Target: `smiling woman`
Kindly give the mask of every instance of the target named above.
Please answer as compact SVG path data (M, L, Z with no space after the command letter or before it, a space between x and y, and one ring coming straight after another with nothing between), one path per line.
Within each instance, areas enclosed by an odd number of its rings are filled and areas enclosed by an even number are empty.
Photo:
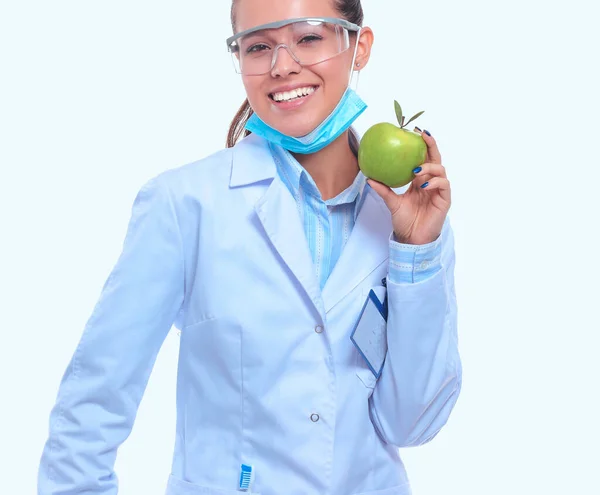
M357 27L362 26L364 15L360 0L336 0L329 2L309 2L313 6L301 8L308 2L299 2L294 6L287 7L295 16L320 14L344 20L351 29L345 29L339 24L333 24L309 22L298 25L296 34L293 26L282 31L270 29L262 31L259 35L267 36L270 43L275 43L275 47L266 43L256 48L256 38L252 35L245 39L250 44L254 39L252 58L246 56L247 66L246 76L265 74L273 69L278 57L279 49L275 49L278 35L281 39L292 40L292 48L286 46L287 53L284 57L290 57L293 62L319 69L316 65L326 61L347 50L356 40ZM231 20L233 31L239 33L245 29L252 31L248 26L259 26L266 23L270 19L287 19L274 13L271 5L261 6L262 0L233 0L231 12ZM242 136L246 136L251 132L245 127L248 120L254 112L258 101L249 94L257 82L244 76L244 83L249 96L243 103L232 121L227 138L227 147L232 147ZM280 94L300 88L310 88L311 95L321 87L316 80L312 85L308 84L304 86L300 83L284 85L274 89L280 91L279 101L285 100ZM234 43L234 47L228 44L237 72L243 73L240 66L243 55L239 43ZM308 134L311 123L301 129L291 127L282 122L278 122L282 131L296 137ZM333 101L322 107L324 111L332 111L341 94L339 88L337 93L333 89L329 92ZM358 141L355 134L349 133L353 148L358 149ZM253 19L248 17L249 10L255 6ZM293 105L280 104L281 108L295 108ZM262 64L259 69L254 69L255 61ZM336 67L330 67L326 75L330 75ZM270 123L271 119L265 115L265 121ZM328 31L328 35L323 41L323 34ZM314 36L303 39L303 34ZM337 60L338 74L341 61ZM272 100L273 93L267 94Z
M370 28L362 25L361 2L336 0L236 0L232 14L234 32L226 41L248 97L230 132L230 146L187 165L165 171L144 183L135 199L122 253L106 282L61 383L39 469L38 495L116 494L118 487L114 466L118 447L128 438L159 349L173 324L181 331L177 380L177 425L172 467L166 495L300 494L305 495L409 495L412 489L398 449L431 441L447 421L461 390L462 370L457 347L453 233L446 216L450 205L449 184L434 137L423 134L428 157L403 195L367 179L360 170L351 126L367 105L350 86L352 75L368 64L374 37ZM240 140L242 129L253 132Z
M227 43L238 72L244 76L247 91L257 80L256 75L267 80L269 106L256 111L247 121L245 128L261 135L269 141L282 145L290 151L305 155L320 150L346 132L349 126L367 107L349 85L353 72L353 64L360 46L358 39L362 27L338 18L320 17L301 17L264 24L241 31L228 39ZM325 85L326 65L339 64L345 52L351 52L353 58L347 65L347 81L342 96L337 96L335 109L326 117L320 116L321 125L310 121L326 102L320 96L330 86ZM311 126L301 131L289 130L289 118L293 124L301 123L307 118ZM369 43L369 29L364 32L365 41ZM304 74L304 78L295 79L295 74ZM301 81L309 79L315 80L313 84ZM324 73L319 74L318 68L322 68ZM261 97L256 104L263 102ZM275 87L280 78L281 83ZM351 33L354 40L351 44ZM336 89L332 84L332 92Z

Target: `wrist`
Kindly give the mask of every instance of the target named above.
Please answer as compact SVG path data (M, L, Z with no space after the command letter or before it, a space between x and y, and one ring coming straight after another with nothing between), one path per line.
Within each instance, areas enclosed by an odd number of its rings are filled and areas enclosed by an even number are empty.
M399 235L395 232L393 234L393 240L399 243L409 245L423 245L432 243L436 241L439 237L439 235L432 239L430 238L412 238Z

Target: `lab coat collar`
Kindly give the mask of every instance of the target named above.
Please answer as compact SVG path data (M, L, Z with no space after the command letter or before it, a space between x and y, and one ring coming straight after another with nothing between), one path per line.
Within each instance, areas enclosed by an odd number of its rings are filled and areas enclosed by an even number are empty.
M264 138L251 134L233 146L232 167L230 182L230 187L248 186L271 178L271 183L266 187L249 187L245 192L248 201L252 203L265 234L312 303L321 320L325 321L325 312L319 284L306 238L295 200L278 175L275 162L268 142Z
M230 181L230 187L235 187L248 185L273 178L276 174L276 170L269 146L267 141L260 137L254 134L250 134L235 145L232 149L232 165Z

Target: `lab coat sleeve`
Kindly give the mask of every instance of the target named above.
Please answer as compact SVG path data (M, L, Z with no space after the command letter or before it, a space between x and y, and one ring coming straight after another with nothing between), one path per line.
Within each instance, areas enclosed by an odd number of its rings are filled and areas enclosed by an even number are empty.
M382 372L369 400L371 420L383 440L398 447L407 447L421 445L432 440L446 423L458 398L462 383L462 366L458 350L457 325L457 308L454 281L455 254L453 232L447 217L439 239L442 248L439 257L440 266L437 270L435 258L431 266L423 269L430 272L418 281L398 283L388 277L387 286L389 312L387 324L388 351ZM435 256L435 245L425 248Z
M158 353L183 302L184 274L181 236L174 208L166 186L159 175L148 181L141 187L134 200L121 254L108 277L59 386L56 402L50 413L49 436L44 446L38 473L38 495L118 495L118 482L114 469L117 450L130 434L137 411Z

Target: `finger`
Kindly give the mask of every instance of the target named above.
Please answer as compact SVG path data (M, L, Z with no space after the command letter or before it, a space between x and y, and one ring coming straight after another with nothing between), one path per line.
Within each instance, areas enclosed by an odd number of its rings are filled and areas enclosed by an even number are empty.
M427 146L427 150L428 157L426 161L431 163L442 164L441 155L438 148L435 139L431 135L427 134L429 132L425 130L420 132L422 137L425 142ZM416 126L414 131L418 132L420 131Z
M415 188L419 188L420 186L426 182L430 181L431 179L435 177L434 175L428 174L419 173L413 180L412 183L413 183Z
M439 191L440 196L446 201L449 202L451 201L451 194L450 183L448 179L437 177L433 177L432 179L424 183L423 185L428 184L424 188L421 186L422 189L426 191Z
M386 185L372 179L368 179L367 182L377 193L381 197L393 215L398 206L398 196L391 188Z
M416 169L415 175L418 176L429 174L432 176L439 176L445 178L447 177L445 168L442 164L430 163L426 162Z

